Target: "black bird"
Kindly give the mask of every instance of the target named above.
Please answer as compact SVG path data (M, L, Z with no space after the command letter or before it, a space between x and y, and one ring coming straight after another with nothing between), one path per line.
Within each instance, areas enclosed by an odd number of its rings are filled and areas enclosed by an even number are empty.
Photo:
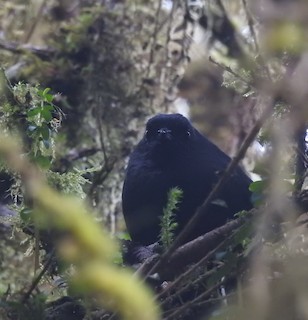
M148 245L157 241L160 233L160 217L166 204L168 191L174 187L179 187L183 192L183 197L176 212L177 234L182 230L209 193L219 177L231 160L228 156L215 145L197 131L185 117L179 114L158 114L147 122L145 134L131 155L128 165L122 193L123 212L128 231L133 241L144 245ZM224 224L227 220L232 219L237 212L250 209L252 205L250 199L251 194L248 188L252 180L238 167L216 199L209 207L207 212L191 233L187 241L191 240Z

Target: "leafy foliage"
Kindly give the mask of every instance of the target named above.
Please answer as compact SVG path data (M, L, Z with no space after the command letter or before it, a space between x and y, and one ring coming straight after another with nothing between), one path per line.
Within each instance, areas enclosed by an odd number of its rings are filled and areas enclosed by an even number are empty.
M182 190L176 187L169 190L168 194L168 198L166 206L163 211L163 214L161 218L161 224L160 222L161 227L160 240L162 244L164 249L167 250L170 246L174 238L174 233L177 227L176 216L176 211L181 200L183 194Z
M12 87L7 80L7 85L6 102L0 106L3 116L0 123L4 131L22 134L26 151L33 160L44 169L48 169L51 165L54 158L54 138L61 124L63 115L59 109L53 103L54 96L48 92L51 88L41 89L37 86L33 86L20 82ZM3 69L0 77L5 78ZM10 94L12 99L7 99Z
M48 183L56 189L60 191L64 194L77 196L79 198L83 199L87 196L86 195L83 189L83 185L90 182L82 176L86 172L78 171L77 168L74 172L70 172L59 174L61 173L49 171L47 174Z

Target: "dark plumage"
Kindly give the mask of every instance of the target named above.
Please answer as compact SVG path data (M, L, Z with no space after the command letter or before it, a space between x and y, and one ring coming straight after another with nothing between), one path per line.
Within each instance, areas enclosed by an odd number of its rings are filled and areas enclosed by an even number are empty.
M176 215L177 226L176 233L180 232L197 209L205 199L218 179L219 174L223 172L230 161L229 157L216 146L198 132L185 117L179 114L158 114L147 122L145 135L130 156L122 194L123 206L123 212L128 231L133 241L146 245L156 242L160 231L160 217L166 204L168 191L173 187L178 187L183 190L183 197ZM251 208L249 185L251 181L245 173L238 167L219 195L218 199L211 204L208 211L186 240L190 240L215 228L224 224L228 219L232 219L236 212Z

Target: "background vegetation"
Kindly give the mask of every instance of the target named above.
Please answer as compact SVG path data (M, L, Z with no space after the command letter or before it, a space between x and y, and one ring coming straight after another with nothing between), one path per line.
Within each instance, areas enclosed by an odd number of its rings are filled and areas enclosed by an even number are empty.
M307 298L307 215L306 176L307 164L306 135L308 112L306 107L308 75L307 36L308 6L306 1L243 0L229 1L111 1L2 0L0 8L0 123L1 129L0 150L1 156L0 171L0 319L189 319L206 318L223 319L308 319ZM171 193L162 234L165 250L163 256L154 255L138 269L139 277L146 280L143 285L124 264L115 238L127 238L121 211L121 192L125 165L132 149L140 137L147 117L160 112L179 112L188 115L196 126L234 159L233 163L241 162L256 181L251 186L256 207L252 212L239 214L238 218L204 237L176 250L172 244L172 227L176 221L171 213L177 202ZM230 171L221 178L228 178Z

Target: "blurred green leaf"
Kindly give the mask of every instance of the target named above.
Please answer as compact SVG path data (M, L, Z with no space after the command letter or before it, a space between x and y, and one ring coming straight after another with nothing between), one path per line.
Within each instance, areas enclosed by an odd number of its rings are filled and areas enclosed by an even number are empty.
M267 185L267 180L257 180L259 181L255 181L250 184L249 189L251 192L256 193L262 193L265 189Z
M41 109L41 114L46 121L48 122L52 119L52 115L49 108L46 107L45 109L45 107Z
M40 127L40 132L44 140L48 140L50 137L50 130L46 124L43 124L41 128Z
M46 156L40 155L35 158L36 163L42 168L45 169L49 169L51 164L52 158L50 156Z
M20 216L21 220L25 223L28 223L33 222L33 218L32 213L33 213L32 209L31 209L27 207L23 208L20 212Z
M32 117L39 114L41 111L39 107L35 107L37 108L29 109L31 110L27 111L27 115L28 117Z

